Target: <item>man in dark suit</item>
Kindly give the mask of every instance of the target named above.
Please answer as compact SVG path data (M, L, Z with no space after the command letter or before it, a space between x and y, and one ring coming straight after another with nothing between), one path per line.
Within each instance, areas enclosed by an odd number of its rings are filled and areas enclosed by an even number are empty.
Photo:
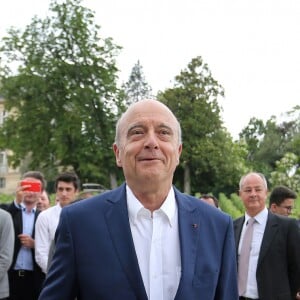
M238 299L233 227L232 221L230 216L193 197L179 192L172 184L173 175L179 160L182 149L180 125L171 111L163 104L155 100L142 100L130 106L117 123L115 143L113 147L117 165L122 168L127 182L116 189L83 201L78 202L63 208L56 234L56 250L39 300L51 300L55 299L72 300L76 297L82 300L126 300L158 300L162 299L167 300L234 300Z
M21 186L19 183L16 193L16 198L13 203L7 206L7 210L12 216L15 234L15 240L12 264L8 273L9 277L10 300L33 300L38 299L44 277L43 273L36 263L34 257L34 226L39 213L41 212L36 209L36 204L40 195L38 192L30 192L26 191L26 186ZM22 179L30 180L32 182L39 182L44 190L45 182L43 174L37 171L29 171L22 176Z
M296 294L300 287L300 253L299 249L300 241L300 233L295 219L280 216L268 211L266 207L266 202L268 194L267 182L263 174L251 172L241 178L239 188L239 194L244 204L246 211L244 216L234 221L234 225L236 244L239 261L241 258L241 251L248 220L254 218L253 232L247 276L245 290L239 289L240 299L281 300L289 300L296 299ZM242 276L239 265L239 272L238 276L240 282Z
M274 187L269 197L269 208L272 213L282 215L287 217L291 215L297 198L297 194L292 190L286 186L280 185L282 186L278 186Z

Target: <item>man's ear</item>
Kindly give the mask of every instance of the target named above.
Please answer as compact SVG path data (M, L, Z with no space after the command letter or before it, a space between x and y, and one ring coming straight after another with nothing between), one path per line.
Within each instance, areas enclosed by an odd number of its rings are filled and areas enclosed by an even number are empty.
M273 202L270 206L270 208L271 212L272 212L276 211L277 205L274 203Z
M120 158L120 154L118 146L114 143L113 146L113 150L115 155L116 161L116 163L118 167L122 167L121 159Z

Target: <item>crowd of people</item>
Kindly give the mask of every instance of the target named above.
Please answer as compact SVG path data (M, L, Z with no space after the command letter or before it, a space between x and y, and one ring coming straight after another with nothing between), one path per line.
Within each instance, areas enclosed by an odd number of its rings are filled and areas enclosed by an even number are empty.
M79 179L75 173L67 172L59 174L55 180L56 204L51 206L46 190L46 183L42 172L32 171L23 174L22 179L40 182L41 192L29 192L26 186L18 184L14 201L7 205L1 205L0 214L0 299L19 300L92 300L96 299L183 300L189 299L218 300L252 299L269 300L291 300L300 299L300 231L296 220L288 217L292 211L297 195L287 187L282 186L274 188L269 196L267 182L263 174L256 172L245 174L239 182L239 195L245 207L245 215L235 220L219 209L218 199L212 195L204 194L198 198L182 193L172 184L174 172L179 162L182 150L181 129L178 120L169 108L156 100L143 100L131 105L117 122L115 140L113 147L117 166L123 169L125 182L117 188L81 201L76 201L80 188Z

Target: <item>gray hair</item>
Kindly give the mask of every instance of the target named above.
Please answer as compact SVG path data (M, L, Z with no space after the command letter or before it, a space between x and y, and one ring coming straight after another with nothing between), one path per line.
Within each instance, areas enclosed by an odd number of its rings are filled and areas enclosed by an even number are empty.
M244 184L245 179L250 175L256 175L261 178L266 189L268 189L268 186L267 181L265 177L262 173L256 172L250 172L241 177L239 184L239 190L241 190Z

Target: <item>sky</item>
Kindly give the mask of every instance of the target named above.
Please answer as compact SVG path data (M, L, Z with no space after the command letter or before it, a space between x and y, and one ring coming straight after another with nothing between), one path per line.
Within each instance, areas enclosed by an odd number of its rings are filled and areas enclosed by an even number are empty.
M300 104L300 0L294 0L137 0L83 0L81 4L95 11L95 22L101 26L100 34L103 38L111 37L122 49L117 59L117 65L120 70L120 81L124 82L128 80L132 68L139 60L143 68L145 77L155 93L173 87L174 79L195 57L200 55L211 71L213 78L221 84L225 91L225 99L220 99L219 104L223 108L222 115L224 125L235 139L252 117L267 120L272 116L280 117L295 106ZM11 25L22 29L29 24L34 15L44 18L48 12L50 0L9 0L2 3L0 11L0 39L4 36Z

